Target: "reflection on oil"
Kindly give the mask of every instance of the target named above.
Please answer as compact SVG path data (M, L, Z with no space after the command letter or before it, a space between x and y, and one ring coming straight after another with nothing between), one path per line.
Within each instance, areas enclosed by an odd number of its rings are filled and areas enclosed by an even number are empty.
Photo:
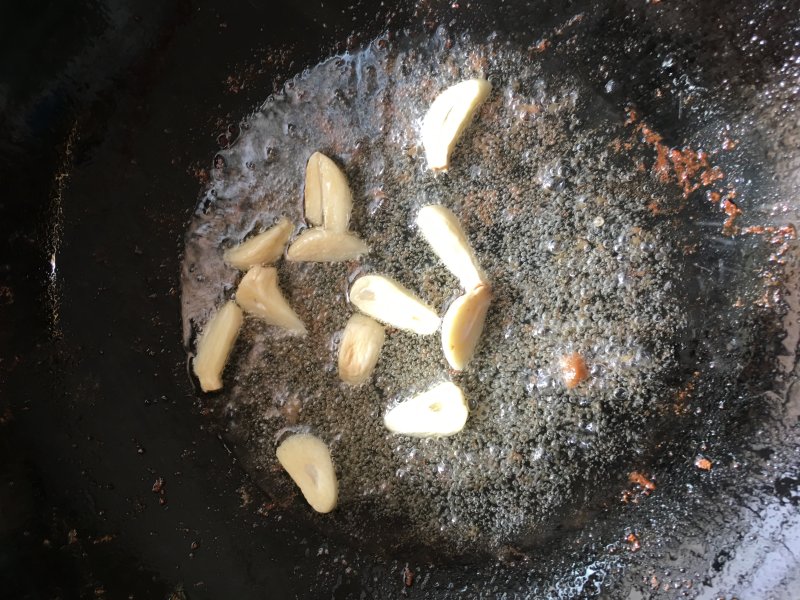
M57 267L58 254L62 243L64 211L63 206L63 196L68 184L74 161L73 147L78 138L78 126L76 121L70 129L65 141L57 168L50 196L50 202L48 211L49 219L48 228L45 240L45 255L48 259L49 267L47 290L47 303L50 334L53 339L59 339L62 334L59 320L61 299L61 284L58 278Z

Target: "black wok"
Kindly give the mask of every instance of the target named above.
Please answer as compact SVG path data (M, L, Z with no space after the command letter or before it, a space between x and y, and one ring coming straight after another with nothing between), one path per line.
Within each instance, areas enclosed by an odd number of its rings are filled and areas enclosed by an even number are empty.
M742 349L720 349L715 359L740 361L734 384L721 407L713 378L696 392L703 411L664 430L642 462L659 487L648 495L634 482L619 489L633 493L634 503L600 501L577 509L572 520L522 549L508 548L498 555L458 555L414 546L366 553L307 524L265 509L271 499L250 479L221 433L209 421L188 376L181 340L179 271L185 230L197 200L203 174L233 125L293 74L331 54L357 48L385 31L432 31L438 26L485 36L494 31L517 43L562 45L566 65L596 89L620 115L633 106L673 149L683 147L698 132L729 125L745 135L729 167L764 226L782 228L796 219L800 147L797 106L800 77L800 5L796 2L662 2L407 3L331 2L294 8L286 3L134 2L14 4L4 8L0 65L1 173L0 226L0 587L7 598L116 598L501 597L796 597L800 579L798 441L796 254L787 233L781 277L767 289L776 295ZM750 265L746 255L709 266L709 277L724 285L726 268ZM699 453L715 458L709 477L694 465ZM701 360L698 348L683 348L686 360Z

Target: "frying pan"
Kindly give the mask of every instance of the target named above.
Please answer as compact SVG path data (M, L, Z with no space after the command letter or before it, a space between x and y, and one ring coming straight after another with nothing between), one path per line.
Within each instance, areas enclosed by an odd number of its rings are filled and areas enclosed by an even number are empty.
M621 113L633 106L673 149L688 145L698 133L728 124L742 139L729 167L741 191L741 204L768 226L785 226L795 218L800 160L797 111L800 28L800 6L795 2L578 2L416 3L328 2L294 8L285 3L120 2L15 4L4 10L0 94L2 113L2 266L0 270L0 470L0 584L5 598L38 598L541 597L795 597L800 583L797 452L798 434L796 258L791 242L782 255L781 279L768 288L776 302L750 330L745 349L719 348L707 360L742 363L733 386L721 395L712 376L696 394L700 412L659 434L653 455L641 459L657 490L627 485L635 502L590 502L546 537L496 555L452 555L418 546L366 553L304 521L265 509L270 499L243 469L223 434L203 414L204 403L191 386L180 341L179 271L185 230L202 184L196 179L240 119L293 74L331 54L357 48L385 31L432 31L439 26L481 37L495 32L517 43L562 45L566 64ZM730 268L748 272L748 256L722 255L707 265L710 279L725 285ZM693 465L698 453L715 458L709 474Z

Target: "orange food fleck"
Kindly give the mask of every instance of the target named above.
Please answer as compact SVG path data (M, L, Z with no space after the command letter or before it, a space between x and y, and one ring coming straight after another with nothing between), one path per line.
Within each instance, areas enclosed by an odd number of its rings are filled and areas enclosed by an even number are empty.
M735 224L736 219L742 214L741 209L732 201L727 198L723 200L722 205L723 209L727 216L727 217L723 225L723 233L727 235L733 235L736 229Z
M706 151L689 148L671 148L664 143L663 136L642 121L637 123L640 117L634 110L629 108L626 125L634 124L634 131L641 135L641 142L652 147L656 154L652 167L653 174L662 183L676 181L683 191L683 198L687 199L694 192L702 187L707 187L725 178L725 173L717 166L712 166L709 161L709 155ZM731 235L735 233L734 222L740 213L732 214L722 205L728 216L723 227L723 233ZM718 191L711 191L707 194L710 201L715 203L719 202L721 195ZM729 200L735 197L735 191L731 190L728 195Z
M712 469L712 462L708 459L702 456L698 456L694 463L697 468L702 470L709 471Z
M403 575L403 580L405 587L412 587L414 580L414 572L410 569L407 563L404 568Z
M670 152L670 158L676 178L683 189L684 198L688 198L691 193L700 187L700 183L695 180L696 175L703 169L708 169L709 165L707 159L707 154L702 150L697 152L689 148L684 148L683 150L673 149ZM701 183L703 178L701 174Z
M561 358L560 365L564 382L567 389L573 389L589 377L588 369L584 359L579 353L574 352Z
M715 166L705 170L701 173L700 178L702 185L707 186L711 185L713 182L724 178L724 173L719 167Z
M541 53L547 50L551 45L551 41L545 38L541 40L533 47L533 51L537 53Z
M722 146L723 150L728 151L732 150L737 146L738 142L727 137L722 141Z
M683 388L677 392L674 405L674 412L677 414L681 414L687 410L687 401L692 395L695 389L697 381L701 372L695 371L690 379L686 383Z
M656 159L653 166L653 170L660 181L664 183L668 182L670 178L670 168L667 156L667 147L659 143L656 147L657 153Z
M638 538L634 533L630 533L626 538L626 541L631 545L630 549L633 553L637 551L642 547Z
M791 242L797 239L797 232L794 224L789 224L781 227L769 226L753 226L742 229L741 234L770 235L769 243L780 246L771 256L769 260L780 263L784 261L784 255L788 252Z
M648 492L656 491L656 485L646 477L642 474L637 471L629 473L629 481L638 485Z

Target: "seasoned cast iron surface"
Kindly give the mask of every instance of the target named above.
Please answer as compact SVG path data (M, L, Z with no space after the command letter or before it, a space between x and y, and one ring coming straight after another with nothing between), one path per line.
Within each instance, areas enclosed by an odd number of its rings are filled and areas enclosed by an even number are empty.
M623 3L481 8L463 3L409 5L390 17L368 5L308 7L306 13L255 3L230 8L180 2L89 7L81 15L56 5L8 16L0 94L4 132L2 221L0 420L3 483L0 531L0 582L12 597L331 597L462 597L506 591L536 596L701 597L728 595L789 598L797 579L798 397L795 376L797 273L791 241L798 182L798 7L760 2L750 6ZM300 70L349 47L353 52L381 34L397 45L406 26L411 37L428 33L515 53L523 49L548 90L578 89L589 124L609 126L594 138L608 142L615 177L629 167L628 188L640 188L655 204L631 206L624 218L641 221L656 238L674 231L664 263L669 337L658 341L678 350L655 371L662 395L646 411L596 407L614 429L608 439L633 439L606 460L568 453L568 441L544 428L531 440L554 439L555 463L570 482L547 489L566 492L565 505L529 537L500 535L488 556L469 548L442 553L435 541L379 524L360 534L310 515L300 500L283 510L240 467L238 456L256 456L229 445L230 433L210 411L218 400L197 397L189 379L181 339L179 274L186 230L216 153L235 140L241 119ZM577 202L582 176L537 162L541 202ZM722 177L686 167L704 149ZM543 404L549 392L537 389L529 393ZM594 187L618 185L616 177Z

